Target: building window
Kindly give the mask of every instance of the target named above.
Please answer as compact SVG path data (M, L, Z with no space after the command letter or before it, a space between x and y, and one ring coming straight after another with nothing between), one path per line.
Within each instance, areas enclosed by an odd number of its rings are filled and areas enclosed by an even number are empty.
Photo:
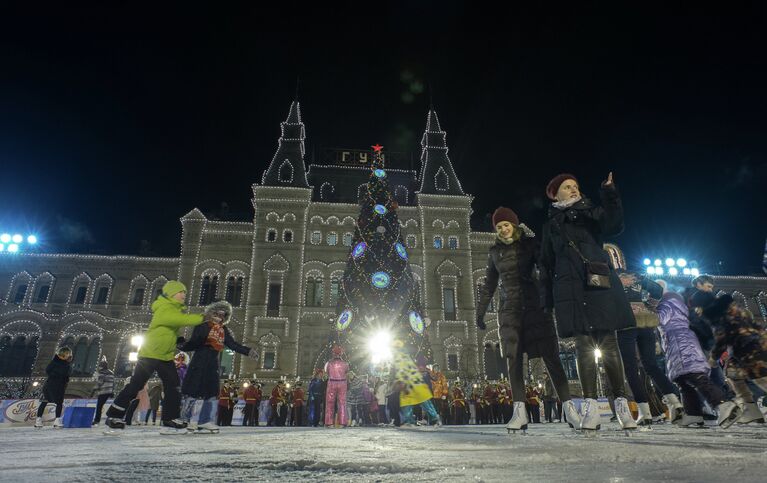
M35 299L35 303L46 303L47 301L50 290L50 285L44 285L38 288L37 296Z
M448 238L448 245L449 249L454 250L458 249L458 238L452 236Z
M352 233L345 233L343 236L343 245L346 246L350 246L352 245L353 237Z
M283 233L283 241L286 243L291 243L293 240L293 235L292 231L288 230L285 230Z
M68 346L73 349L72 370L72 376L77 377L85 377L92 376L96 369L96 366L100 352L100 338L95 337L90 343L86 337L81 337L75 345L73 337L68 337L62 346Z
M310 307L318 307L322 305L322 278L308 277L306 285L305 306Z
M216 275L211 276L209 275L205 275L202 280L199 303L198 305L203 306L210 304L213 300L217 292L218 276Z
M139 288L135 289L134 294L131 301L131 305L138 306L143 305L143 302L145 293L145 289L143 288Z
M267 316L274 317L279 317L279 310L281 295L281 283L270 283L268 291L267 308Z
M443 307L446 320L455 320L456 318L455 293L453 288L443 288Z
M74 301L73 303L77 305L79 305L84 304L87 293L88 287L86 286L81 286L77 288L75 295Z
M340 290L340 280L337 278L332 278L330 286L330 298L329 303L331 307L335 307L338 301Z
M16 304L21 304L25 298L28 286L27 284L23 284L18 286L15 294L13 303Z
M458 371L458 355L456 354L448 354L447 359L447 370L450 371Z
M441 236L435 236L434 239L433 245L435 249L441 249L443 246L443 240Z
M320 231L313 231L310 236L310 243L314 245L317 245L321 243L322 239L322 235Z
M266 351L264 354L263 369L276 369L276 353L273 351Z
M110 287L100 287L96 295L94 302L94 304L99 305L106 305L108 300L109 288Z
M337 234L333 232L332 232L327 235L327 244L333 246L337 245Z
M25 336L20 336L5 335L0 338L0 377L25 377L31 375L32 369L38 353L38 336L34 336L29 339Z
M242 290L244 281L244 277L238 277L230 276L227 281L226 300L230 303L235 307L239 307L241 303Z
M417 244L417 239L415 235L408 235L406 238L406 244L407 248L416 248Z
M267 241L270 242L275 242L276 240L277 234L276 230L272 229L269 229L267 232Z

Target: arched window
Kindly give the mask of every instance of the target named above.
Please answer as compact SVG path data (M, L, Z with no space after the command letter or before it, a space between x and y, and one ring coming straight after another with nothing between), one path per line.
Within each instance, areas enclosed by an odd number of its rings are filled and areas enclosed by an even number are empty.
M343 245L349 247L352 245L353 237L352 233L351 233L346 232L343 236Z
M203 306L210 304L216 297L218 281L218 275L214 274L209 274L202 277L201 287L199 303L198 305Z
M312 231L310 237L310 243L314 245L317 245L321 243L322 239L322 233L319 231Z
M233 275L227 278L226 300L230 303L235 307L239 307L241 304L242 292L244 280L243 276L233 276Z
M267 239L266 237L267 242L275 242L277 237L277 231L274 229L269 229L267 232Z
M286 159L285 159L281 165L278 172L278 178L280 182L287 183L291 183L293 179L294 173L294 169L291 163Z
M443 238L440 236L435 236L434 238L433 245L435 249L441 249L443 246Z
M39 336L35 335L32 336L22 335L15 336L8 334L0 336L0 377L25 377L31 375L33 366L38 353L38 346Z
M330 294L329 307L335 307L337 304L340 292L340 285L341 281L340 281L339 277L335 276L331 278L330 287Z
M13 303L19 305L23 302L27 292L28 287L28 283L22 283L17 286L13 299Z
M306 283L305 306L310 307L318 307L322 305L322 291L323 279L320 277L309 276Z
M458 249L458 238L453 236L449 236L451 237L448 237L448 247L449 249L454 250Z
M293 240L293 232L290 230L284 230L283 233L283 242L287 243L291 243Z
M499 345L492 343L486 343L484 350L485 372L489 380L498 380L504 372L502 368L502 360Z
M333 246L337 245L337 241L338 236L336 232L332 232L327 235L327 244Z
M406 244L407 248L416 248L417 244L417 240L415 235L407 235L406 240Z

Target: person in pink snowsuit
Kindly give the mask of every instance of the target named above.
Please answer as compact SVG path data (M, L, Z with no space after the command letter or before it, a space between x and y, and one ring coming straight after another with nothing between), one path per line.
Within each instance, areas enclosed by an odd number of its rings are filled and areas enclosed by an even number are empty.
M341 358L344 352L343 346L338 345L334 345L332 350L333 358L326 363L325 368L325 372L328 376L325 407L325 428L333 427L336 403L337 401L341 427L347 425L346 399L347 387L347 374L349 370L349 364Z

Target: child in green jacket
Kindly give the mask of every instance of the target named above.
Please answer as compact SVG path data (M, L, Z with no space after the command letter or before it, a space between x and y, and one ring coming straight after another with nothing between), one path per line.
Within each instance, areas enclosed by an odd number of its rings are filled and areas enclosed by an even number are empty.
M174 360L179 329L188 326L196 326L204 322L201 314L185 314L186 287L179 281L169 281L163 287L162 293L152 305L153 316L144 338L144 342L139 350L137 363L130 381L115 399L107 412L106 425L113 429L124 429L125 423L123 419L129 404L152 376L155 371L162 382L165 396L162 414L162 426L171 429L184 429L187 424L179 419L181 399L180 394L180 383Z

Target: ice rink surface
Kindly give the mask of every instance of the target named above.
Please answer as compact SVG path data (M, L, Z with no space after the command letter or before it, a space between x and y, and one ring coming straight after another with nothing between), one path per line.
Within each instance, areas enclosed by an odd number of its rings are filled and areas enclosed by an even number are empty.
M448 426L437 429L357 428L333 429L316 428L224 427L218 435L160 435L156 427L130 427L118 436L105 436L100 428L84 429L22 428L0 429L0 481L153 481L337 481L522 481L526 482L551 481L709 481L721 483L767 481L767 426L734 426L726 431L715 428L683 429L663 424L627 437L612 424L592 439L573 432L565 424L533 424L527 435L508 435L503 426Z

